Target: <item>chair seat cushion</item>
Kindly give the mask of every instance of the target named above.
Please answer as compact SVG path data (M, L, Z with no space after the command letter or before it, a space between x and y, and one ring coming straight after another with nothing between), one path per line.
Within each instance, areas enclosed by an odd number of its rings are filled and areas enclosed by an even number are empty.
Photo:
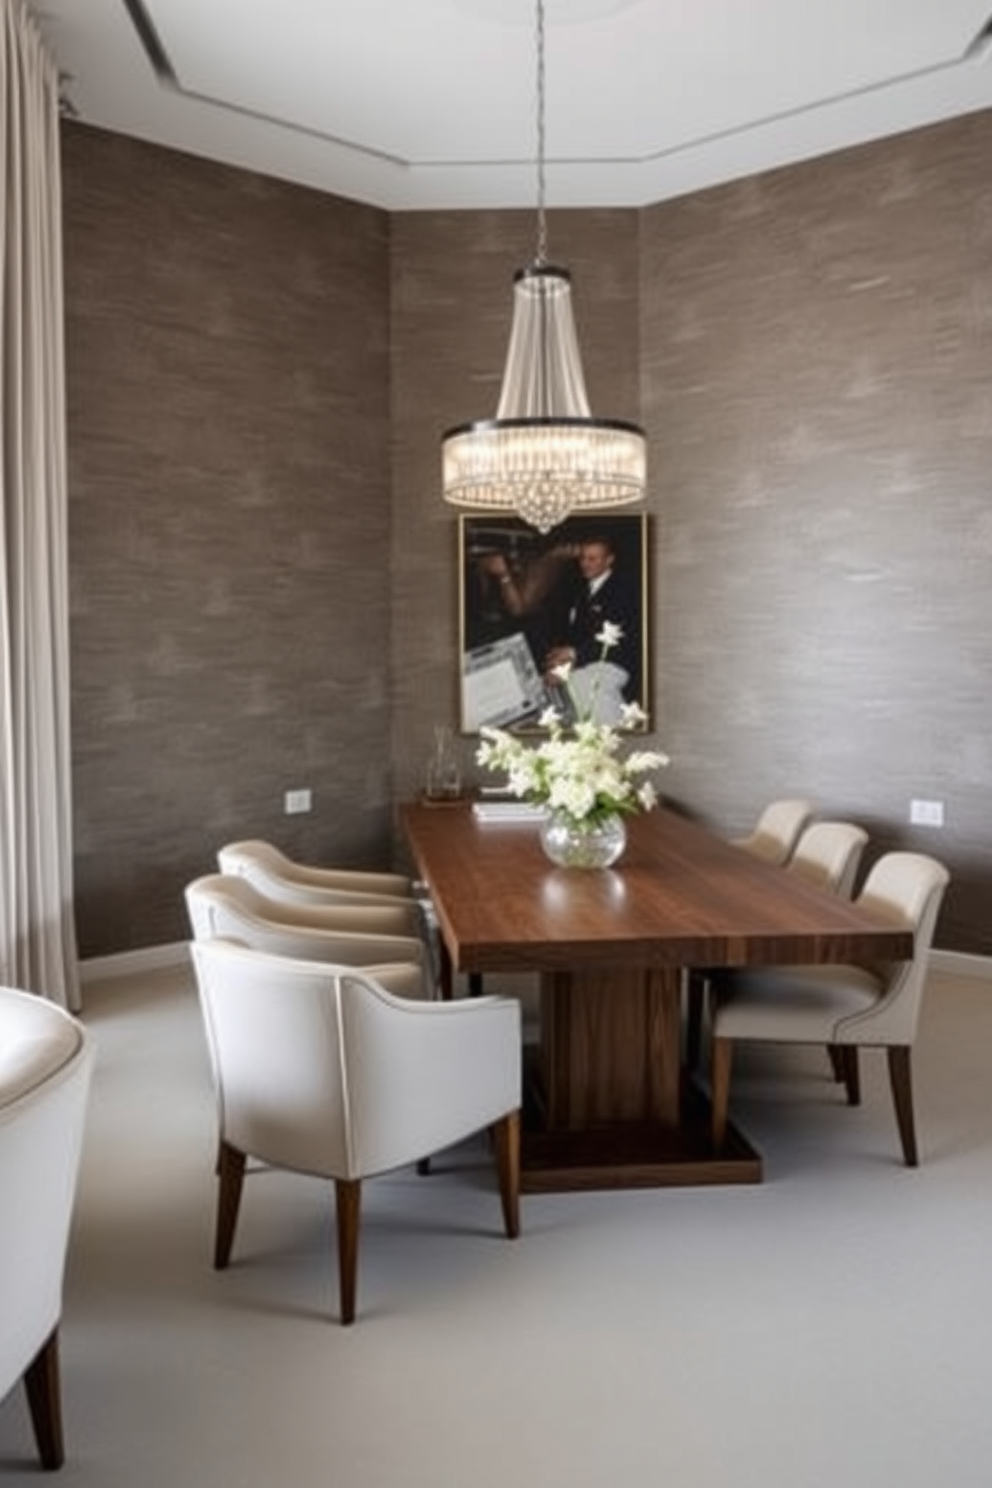
M845 1038L844 1025L875 1007L883 990L877 977L856 966L803 966L735 972L719 976L713 984L713 1032L718 1037L776 1042L840 1043L858 1040Z

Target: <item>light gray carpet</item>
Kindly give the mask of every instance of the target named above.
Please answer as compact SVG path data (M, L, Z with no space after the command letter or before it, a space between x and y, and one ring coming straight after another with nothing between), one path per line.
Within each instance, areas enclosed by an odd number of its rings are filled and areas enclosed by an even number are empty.
M214 1130L207 1064L191 981L161 972L130 986L120 981L88 990L86 1017L99 1051L67 1286L62 1355L68 1459L60 1481L83 1488L326 1488L507 1488L609 1488L616 1483L714 1488L990 1488L992 1468L992 982L933 977L915 1063L923 1167L902 1168L881 1054L865 1057L865 1106L847 1110L820 1051L754 1051L741 1061L732 1108L767 1160L761 1187L526 1197L521 1240L505 1242L485 1146L475 1143L445 1156L429 1179L406 1171L367 1185L357 1325L339 1327L329 1197L321 1183L276 1173L249 1179L231 1270L211 1271ZM21 1391L0 1404L0 1485L39 1482Z

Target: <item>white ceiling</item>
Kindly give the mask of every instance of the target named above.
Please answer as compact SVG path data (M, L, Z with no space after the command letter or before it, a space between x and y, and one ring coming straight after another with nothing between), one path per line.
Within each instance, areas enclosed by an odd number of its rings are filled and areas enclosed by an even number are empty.
M86 123L309 185L389 209L532 206L536 199L536 0L27 0L65 77L64 96ZM638 206L754 172L992 105L992 57L982 34L992 15L992 0L546 0L546 115L547 201L550 206ZM142 18L159 46L158 71L139 32Z

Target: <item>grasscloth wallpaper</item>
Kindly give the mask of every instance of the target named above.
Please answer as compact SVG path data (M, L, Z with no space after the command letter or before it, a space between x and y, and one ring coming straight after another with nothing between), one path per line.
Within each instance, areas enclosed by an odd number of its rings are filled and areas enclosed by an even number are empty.
M82 956L171 941L188 935L181 892L188 879L213 869L217 846L243 835L282 836L300 854L320 855L333 844L343 858L356 860L388 854L390 837L388 221L368 209L84 128L64 133L69 455L73 775L78 939ZM309 816L282 815L284 790L310 787L316 810Z
M184 937L182 887L230 837L267 835L295 854L361 865L403 860L392 805L417 787L435 722L456 722L457 528L438 493L438 435L448 424L494 412L508 331L512 274L534 251L531 213L386 213L69 124L64 139L77 914L81 954L98 955ZM638 211L552 213L551 256L572 268L581 345L594 410L644 420L650 438L655 718L673 764L664 783L671 798L726 831L745 830L768 798L799 790L870 828L873 853L896 844L940 853L954 873L937 943L959 950L992 953L992 501L992 192L990 112ZM947 825L938 832L908 825L911 797L943 800ZM312 814L284 816L284 789L313 789Z

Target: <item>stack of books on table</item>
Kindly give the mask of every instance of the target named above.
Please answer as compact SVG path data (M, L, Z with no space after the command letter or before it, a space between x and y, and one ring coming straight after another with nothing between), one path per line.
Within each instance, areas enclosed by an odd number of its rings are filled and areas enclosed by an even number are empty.
M547 816L547 809L539 805L535 805L513 798L490 798L475 801L472 808L475 818L483 822L512 822L543 821Z

